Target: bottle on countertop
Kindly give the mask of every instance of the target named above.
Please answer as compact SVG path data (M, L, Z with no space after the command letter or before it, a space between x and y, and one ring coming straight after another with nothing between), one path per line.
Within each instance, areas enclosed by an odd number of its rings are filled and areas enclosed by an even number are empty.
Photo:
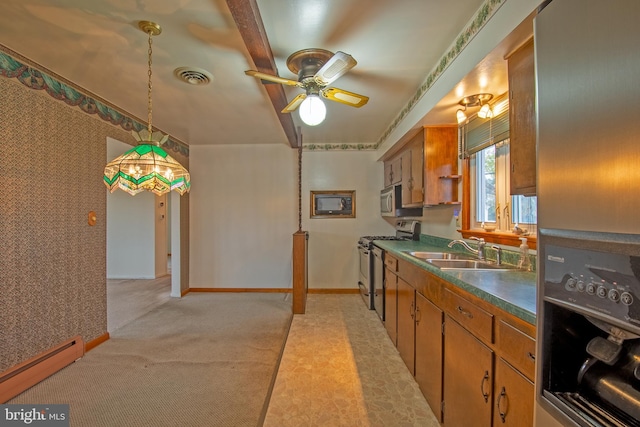
M526 271L530 271L531 265L529 254L529 248L527 244L527 237L520 237L521 243L519 248L520 252L520 257L518 261L518 268Z

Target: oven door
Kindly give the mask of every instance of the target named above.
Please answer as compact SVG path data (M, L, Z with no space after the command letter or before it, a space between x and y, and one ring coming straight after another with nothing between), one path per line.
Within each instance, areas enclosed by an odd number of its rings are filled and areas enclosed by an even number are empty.
M376 246L375 245L371 251L373 255L373 262L372 273L373 277L372 282L372 288L374 299L374 309L383 322L385 319L384 314L385 310L384 273L384 250Z
M359 274L358 285L360 294L364 301L367 308L372 309L374 308L373 303L373 294L371 291L371 258L372 254L369 248L362 245L358 245L359 259Z

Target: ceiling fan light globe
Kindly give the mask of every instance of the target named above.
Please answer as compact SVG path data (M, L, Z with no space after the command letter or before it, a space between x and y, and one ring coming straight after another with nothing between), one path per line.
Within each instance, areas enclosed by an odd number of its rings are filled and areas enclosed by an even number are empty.
M323 122L326 116L326 107L323 101L316 95L308 95L300 105L299 112L301 120L306 124L310 126L315 126Z
M461 124L467 120L467 117L463 110L459 109L458 109L456 113L456 116L458 124Z

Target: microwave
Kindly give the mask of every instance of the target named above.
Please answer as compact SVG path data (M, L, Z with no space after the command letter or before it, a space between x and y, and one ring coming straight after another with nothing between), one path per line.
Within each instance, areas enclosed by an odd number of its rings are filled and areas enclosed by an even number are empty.
M393 185L395 186L388 187L382 190L380 196L380 211L382 216L387 217L422 217L422 207L402 208L402 189L401 185Z

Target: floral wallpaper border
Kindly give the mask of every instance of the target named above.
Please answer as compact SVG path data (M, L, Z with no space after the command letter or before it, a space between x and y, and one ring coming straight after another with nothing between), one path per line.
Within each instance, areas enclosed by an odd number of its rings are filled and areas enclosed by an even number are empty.
M496 12L507 0L487 0L478 11L474 20L460 33L447 53L442 56L437 66L432 70L418 89L415 94L386 130L376 143L342 144L309 144L303 145L304 149L309 151L350 150L376 150L399 125L406 116L415 106L419 100L423 97L452 62L468 44Z
M25 86L35 90L45 90L50 96L71 106L76 106L88 114L97 114L101 119L128 131L134 130L139 131L147 127L146 125L118 111L104 101L96 99L98 97L85 95L77 88L68 83L61 82L62 79L51 72L45 73L25 64L26 60L22 58L19 60L13 57L19 55L0 44L0 76L8 78L15 78ZM168 150L176 152L189 157L189 147L184 143L170 137L162 147Z

